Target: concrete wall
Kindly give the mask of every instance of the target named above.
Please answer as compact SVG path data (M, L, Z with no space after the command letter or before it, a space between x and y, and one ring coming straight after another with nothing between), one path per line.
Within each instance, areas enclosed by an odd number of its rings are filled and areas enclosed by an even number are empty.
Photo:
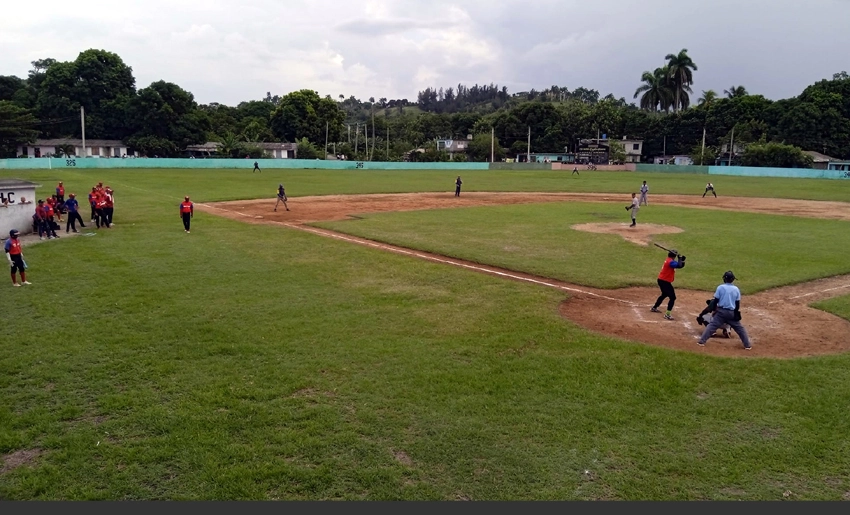
M483 163L488 167L484 169L497 170L535 171L548 170L552 170L554 165L551 163L540 163L534 162L530 163L522 162L523 163L515 162L496 162L492 163Z
M709 166L683 165L669 165L647 164L637 164L636 171L638 172L651 173L672 173L695 174L709 174Z
M708 174L715 175L759 177L811 178L826 179L841 179L850 180L850 177L845 172L837 170L827 170L792 168L778 168L727 166L710 166Z
M35 211L35 195L36 185L31 186L16 186L12 187L0 186L0 238L7 239L10 229L17 229L22 234L27 234L32 232L32 215ZM3 199L8 200L8 205L3 207ZM24 197L28 203L23 205L21 201Z
M633 163L628 163L621 165L596 165L596 171L636 171L637 164ZM578 169L579 173L583 171L588 171L586 165L574 164L566 164L552 163L552 170L568 171L572 172L574 168Z
M84 159L48 158L28 159L20 158L0 160L0 169L92 169L96 168L109 169L154 168L187 169L240 169L253 170L254 159L196 159L174 158L131 158L125 159L117 158ZM279 159L257 159L260 168L279 169L383 170L489 170L489 163L466 163L458 162L436 163L380 162L367 162L327 160Z

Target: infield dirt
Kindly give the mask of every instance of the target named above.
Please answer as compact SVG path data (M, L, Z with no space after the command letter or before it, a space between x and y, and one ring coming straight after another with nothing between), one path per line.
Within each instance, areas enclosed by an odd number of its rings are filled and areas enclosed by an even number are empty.
M663 319L662 314L648 311L660 292L657 288L632 288L605 290L576 285L367 240L305 225L312 222L348 219L366 213L549 202L608 202L625 205L630 201L625 195L554 193L463 193L459 198L450 193L422 193L289 197L290 211L273 211L275 198L194 205L200 210L249 223L279 225L486 273L560 289L569 295L558 307L561 315L585 329L626 340L680 350L720 356L791 358L838 353L850 350L850 322L808 306L814 302L850 293L850 275L833 277L745 296L742 308L743 322L751 338L753 350L744 352L739 338L712 337L704 348L695 344L703 329L695 319L713 292L678 289L673 321ZM840 220L850 220L850 203L779 199L747 198L745 203L734 197L705 198L686 195L651 195L650 204ZM648 245L652 235L682 231L675 227L642 223L633 228L626 223L576 225L574 229L620 235L635 244Z

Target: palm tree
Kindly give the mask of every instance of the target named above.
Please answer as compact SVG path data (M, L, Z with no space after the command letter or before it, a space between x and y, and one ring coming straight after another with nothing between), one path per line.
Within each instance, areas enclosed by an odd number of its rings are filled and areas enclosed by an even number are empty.
M746 88L742 86L735 86L733 85L730 89L724 90L724 94L730 99L746 96L748 95Z
M689 106L690 100L688 93L692 92L690 87L693 83L693 72L698 69L694 62L687 53L687 49L683 49L677 54L669 54L664 58L668 60L669 75L674 84L675 98L674 111L678 112L679 108L685 109Z
M709 108L713 102L717 99L718 95L714 90L709 90L707 91L703 91L702 97L698 100L698 104L707 108Z
M643 85L636 90L634 97L635 98L642 94L640 102L640 108L649 111L655 111L661 109L668 110L671 103L672 95L672 91L670 88L669 71L666 66L662 68L658 68L653 72L645 71L641 78Z

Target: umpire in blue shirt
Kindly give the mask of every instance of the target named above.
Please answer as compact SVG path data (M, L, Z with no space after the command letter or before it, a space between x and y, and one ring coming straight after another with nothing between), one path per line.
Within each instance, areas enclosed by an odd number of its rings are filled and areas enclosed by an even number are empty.
M751 344L746 330L741 323L740 302L741 298L740 289L731 283L736 279L732 271L726 271L723 276L724 283L717 287L714 297L717 301L716 313L698 341L698 346L705 346L705 343L716 330L725 324L727 324L737 333L744 345L744 349L751 350Z

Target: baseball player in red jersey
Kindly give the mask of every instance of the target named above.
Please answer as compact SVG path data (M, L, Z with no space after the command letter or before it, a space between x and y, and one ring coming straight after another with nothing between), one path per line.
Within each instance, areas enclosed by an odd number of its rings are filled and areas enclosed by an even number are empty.
M30 285L26 278L26 264L23 259L21 242L19 240L19 231L12 229L8 240L4 243L4 250L11 268L11 277L13 286L18 287L22 285ZM20 273L21 279L20 285L16 279L16 271Z
M664 318L670 320L674 320L671 313L675 303L676 298L675 291L672 284L675 279L675 270L685 267L685 256L679 256L676 250L672 249L668 252L668 256L663 265L658 277L657 282L661 290L661 294L651 309L652 312L659 312L659 307L665 298L669 298L666 312Z
M185 232L190 234L190 228L191 218L193 218L193 204L190 200L190 196L185 196L183 201L180 205L180 216L183 222Z
M96 222L97 209L96 204L97 206L98 195L99 195L96 185L91 191L88 195L88 199L90 204L91 210L91 224Z

